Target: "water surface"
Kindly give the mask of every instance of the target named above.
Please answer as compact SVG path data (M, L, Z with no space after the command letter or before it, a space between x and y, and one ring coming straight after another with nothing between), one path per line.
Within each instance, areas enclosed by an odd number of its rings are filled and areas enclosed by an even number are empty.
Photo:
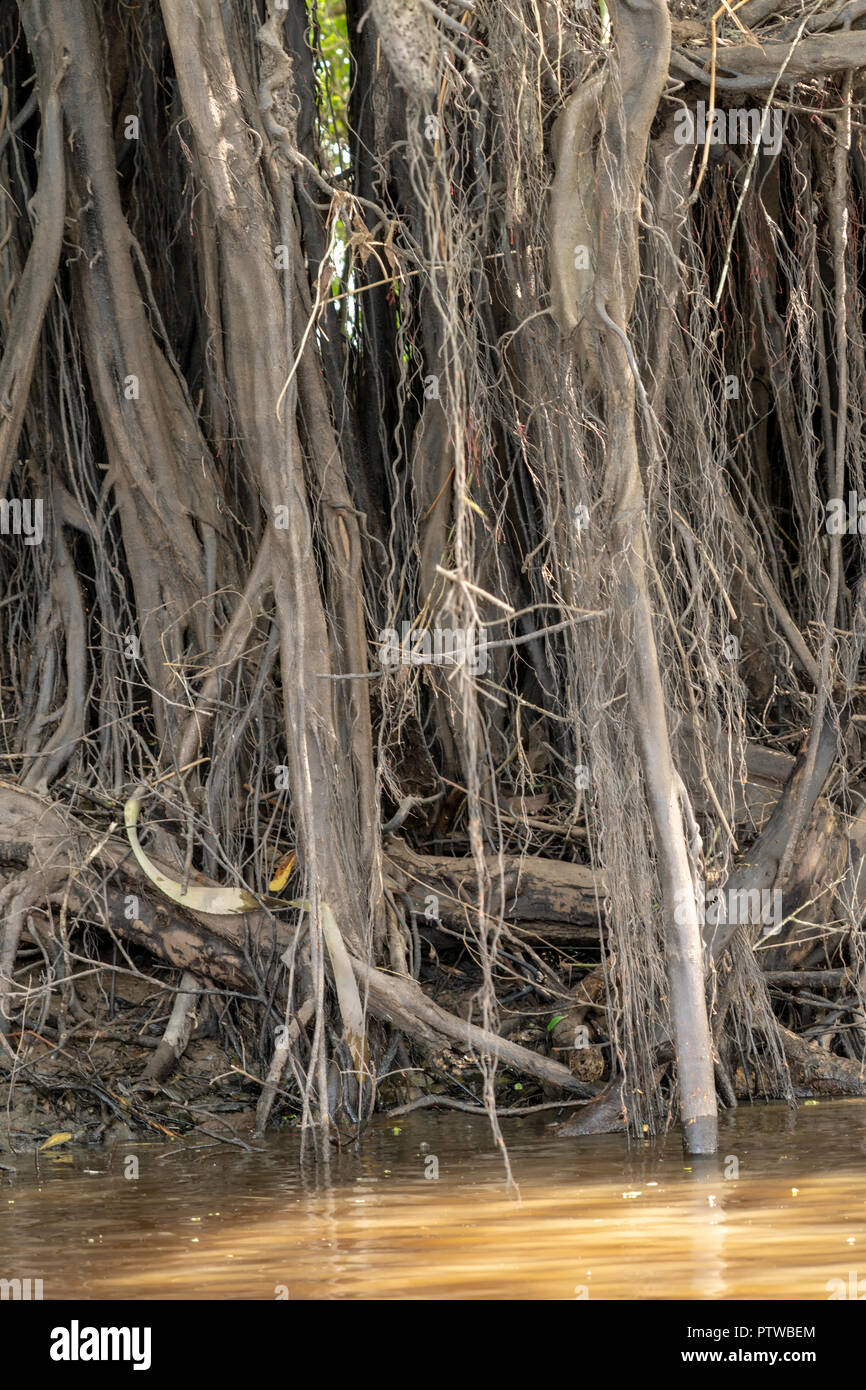
M722 1118L718 1160L684 1160L678 1134L628 1147L623 1135L563 1140L549 1134L550 1114L502 1122L520 1198L506 1189L502 1160L484 1120L454 1112L421 1112L374 1124L357 1147L333 1154L327 1167L299 1163L300 1136L275 1134L255 1152L219 1147L122 1145L110 1159L104 1149L41 1154L37 1175L32 1155L1 1156L20 1170L13 1182L0 1171L0 1277L42 1278L45 1299L503 1298L538 1299L828 1299L828 1281L866 1292L866 1100L808 1104L795 1113L781 1105L744 1107Z

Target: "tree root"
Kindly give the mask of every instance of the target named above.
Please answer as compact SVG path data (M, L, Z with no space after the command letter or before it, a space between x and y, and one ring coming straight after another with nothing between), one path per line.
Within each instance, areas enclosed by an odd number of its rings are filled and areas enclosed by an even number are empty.
M179 1058L183 1055L195 1024L195 1008L200 995L201 986L195 976L188 972L183 973L168 1024L156 1050L147 1062L142 1080L147 1081L162 1081L174 1068Z

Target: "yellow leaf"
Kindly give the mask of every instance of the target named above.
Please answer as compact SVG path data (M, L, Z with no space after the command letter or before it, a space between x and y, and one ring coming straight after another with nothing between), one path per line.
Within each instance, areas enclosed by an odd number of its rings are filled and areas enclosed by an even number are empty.
M44 1151L69 1141L73 1138L72 1132L56 1132L47 1139L44 1144L40 1146L40 1151Z
M269 884L269 891L277 893L286 885L296 863L296 852L289 852L278 861L274 869L274 874Z
M259 910L259 902L245 890L208 886L192 883L185 887L164 875L150 860L141 847L137 831L137 824L140 808L138 797L134 795L125 802L124 816L129 842L139 866L155 886L172 900L195 911L220 915L235 915Z
M486 521L486 517L483 511L477 503L470 497L464 494L464 502L484 520Z

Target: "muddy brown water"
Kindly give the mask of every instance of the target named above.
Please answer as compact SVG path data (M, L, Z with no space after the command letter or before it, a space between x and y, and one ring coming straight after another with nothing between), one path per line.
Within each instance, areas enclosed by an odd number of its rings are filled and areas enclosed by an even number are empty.
M563 1141L549 1135L549 1115L502 1122L520 1197L507 1192L501 1159L484 1120L451 1112L422 1112L374 1124L357 1148L333 1155L327 1168L298 1164L299 1135L275 1135L257 1152L125 1144L113 1153L72 1149L40 1155L38 1175L31 1155L1 1156L19 1168L14 1180L0 1170L0 1278L41 1278L44 1299L504 1298L539 1299L805 1299L866 1295L866 1100L807 1104L795 1113L781 1105L744 1107L722 1118L718 1160L684 1160L678 1134L628 1147L622 1135Z

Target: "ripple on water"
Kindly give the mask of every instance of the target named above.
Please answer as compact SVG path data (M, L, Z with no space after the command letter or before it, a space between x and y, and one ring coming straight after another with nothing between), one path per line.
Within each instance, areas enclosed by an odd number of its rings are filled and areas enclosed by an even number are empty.
M827 1299L830 1279L866 1278L866 1101L829 1102L792 1112L782 1105L744 1107L722 1119L720 1155L714 1160L684 1160L678 1135L628 1148L622 1135L564 1141L550 1137L545 1116L502 1122L520 1198L506 1192L501 1159L484 1120L453 1113L418 1112L397 1121L378 1121L357 1148L332 1157L327 1171L298 1167L298 1136L274 1136L260 1153L129 1145L140 1161L137 1181L123 1177L125 1152L116 1151L111 1172L91 1151L66 1164L43 1162L40 1182L22 1175L0 1188L0 1247L22 1275L43 1278L45 1298L333 1298L588 1298Z

